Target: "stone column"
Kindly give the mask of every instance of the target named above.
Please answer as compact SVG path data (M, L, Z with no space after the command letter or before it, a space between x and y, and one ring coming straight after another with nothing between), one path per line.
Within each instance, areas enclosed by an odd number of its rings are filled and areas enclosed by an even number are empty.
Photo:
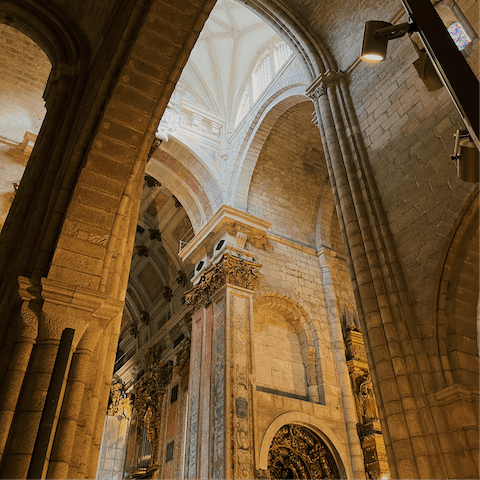
M319 252L319 259L322 272L324 289L327 302L327 308L329 321L332 333L332 337L342 403L344 412L347 435L350 451L350 455L353 475L356 479L365 478L365 472L362 452L357 431L357 421L355 402L350 383L350 379L345 357L345 347L341 327L341 318L338 311L335 287L332 270L335 270L338 261L335 252L322 247Z
M259 274L259 265L225 252L218 262L205 271L200 280L188 294L187 300L196 312L192 319L192 344L190 386L190 417L187 433L187 453L186 478L254 478L253 420L252 416L253 394L251 382L253 371L253 286Z
M48 441L48 450L44 461L43 472L47 472L52 445L56 445L53 451L52 475L57 475L57 469L61 470L61 478L66 477L76 425L86 380L88 361L82 358L91 345L101 336L113 319L119 317L124 303L109 299L104 296L78 289L73 290L44 278L39 282L20 278L24 297L31 295L29 303L33 305L37 314L38 330L36 341L27 365L19 368L18 377L24 376L22 388L18 396L15 413L5 440L7 440L0 475L6 478L26 478L28 473L37 438L57 352L63 330L68 327L76 331L70 351L70 359L74 354L82 336L87 341L84 346L81 342L76 355L78 359L70 371L70 362L63 373L63 386L57 399L58 406L48 439L42 438L43 442ZM15 351L10 362L26 363L21 353ZM65 394L69 370L71 374L66 398ZM87 331L96 335L83 335ZM18 435L22 431L26 435Z

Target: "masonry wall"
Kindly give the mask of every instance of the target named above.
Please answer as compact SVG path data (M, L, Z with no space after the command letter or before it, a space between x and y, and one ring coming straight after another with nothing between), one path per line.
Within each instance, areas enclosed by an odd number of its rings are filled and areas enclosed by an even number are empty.
M258 158L250 187L248 205L249 212L272 223L271 231L281 236L315 248L315 227L323 191L327 178L327 173L319 131L312 122L313 105L308 101L292 107L277 120L268 137Z
M453 134L462 124L444 88L430 93L418 77L412 63L417 58L407 39L394 44L389 52L389 62L377 66L362 64L351 74L351 92L365 140L372 168L405 276L411 301L416 307L417 313L424 317L427 313L422 307L421 302L432 296L440 255L455 221L475 186L462 181L457 177L455 167L450 159L453 149Z
M46 111L42 96L50 73L51 65L46 55L41 48L26 36L14 28L0 24L0 49L2 53L0 57L0 229L4 221L13 200L14 192L14 183L19 184L21 179L37 134L42 124Z

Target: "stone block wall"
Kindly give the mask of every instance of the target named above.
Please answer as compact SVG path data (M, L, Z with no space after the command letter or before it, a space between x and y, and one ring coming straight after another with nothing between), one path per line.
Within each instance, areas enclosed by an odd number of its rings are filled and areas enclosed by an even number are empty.
M50 71L51 65L46 55L40 47L29 38L14 28L0 24L0 50L2 54L0 60L0 228L2 226L14 197L14 184L19 184L22 177L37 135L39 131L46 113L45 103L42 97Z

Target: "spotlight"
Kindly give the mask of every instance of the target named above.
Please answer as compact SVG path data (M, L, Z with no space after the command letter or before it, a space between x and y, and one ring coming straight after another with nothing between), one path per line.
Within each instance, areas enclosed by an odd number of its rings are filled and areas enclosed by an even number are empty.
M438 75L431 60L427 54L425 49L418 49L414 42L414 45L417 51L419 58L414 61L413 65L417 71L418 74L424 83L428 91L434 91L444 86Z
M479 153L467 130L457 130L454 136L455 139L454 152L450 159L456 162L457 170L457 174L460 179L466 182L477 183L479 182Z
M416 31L416 27L414 23L403 23L395 26L388 22L380 21L368 21L365 25L364 37L363 41L362 52L360 58L365 61L376 62L385 61L388 41L392 39L404 36L406 33Z

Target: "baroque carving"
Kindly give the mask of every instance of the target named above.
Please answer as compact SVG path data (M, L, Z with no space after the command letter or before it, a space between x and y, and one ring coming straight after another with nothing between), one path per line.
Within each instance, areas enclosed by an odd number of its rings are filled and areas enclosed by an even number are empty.
M329 479L340 478L337 465L332 454L324 442L310 430L304 427L297 425L285 425L279 429L272 442L268 457L268 471L271 479L279 479L284 478L295 479Z
M112 381L110 392L108 411L107 414L111 416L125 416L126 418L130 418L132 414L132 401L131 394L126 392L128 386L123 383L121 379L117 376L115 376Z
M141 426L145 427L147 434L147 438L152 444L153 451L155 449L158 439L157 437L158 427L161 417L161 409L166 389L171 382L174 362L170 361L165 364L160 363L155 357L155 352L149 351L150 357L146 359L147 371L137 384L135 390L135 402L134 406L138 414L137 436L141 434Z
M178 272L178 275L176 279L176 282L183 287L187 286L186 285L187 279L187 275L183 272L180 269Z
M174 199L175 203L175 207L177 208L181 208L182 206L181 202L174 196L171 197Z
M193 288L186 293L186 301L192 308L195 311L208 304L213 295L225 284L229 284L252 290L259 276L259 269L261 265L238 258L226 252L222 257L220 261L208 269Z
M364 457L365 470L368 478L380 478L385 475L390 475L386 455L385 446L378 418L378 412L367 362L365 348L354 306L350 309L345 305L342 326L344 333L348 367L353 389L359 422L357 426Z
M184 376L188 373L190 361L190 353L191 343L190 338L186 337L183 341L182 349L176 356L176 363L179 376Z

